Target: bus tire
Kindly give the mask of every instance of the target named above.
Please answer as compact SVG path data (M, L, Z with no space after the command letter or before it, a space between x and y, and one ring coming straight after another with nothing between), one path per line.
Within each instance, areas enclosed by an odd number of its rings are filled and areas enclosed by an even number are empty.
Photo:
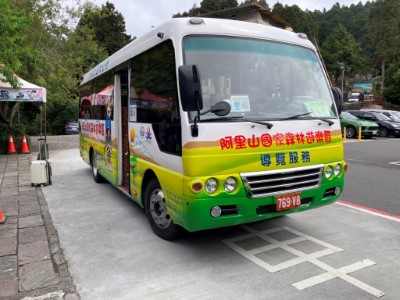
M144 205L146 216L151 227L154 233L163 239L171 241L176 239L180 236L182 229L181 227L173 223L168 212L166 204L164 195L160 185L157 179L153 178L148 183L145 189L144 198Z
M98 183L103 183L105 181L103 177L99 174L97 166L96 158L94 152L95 151L91 151L90 157L90 161L92 170L93 177L95 182Z

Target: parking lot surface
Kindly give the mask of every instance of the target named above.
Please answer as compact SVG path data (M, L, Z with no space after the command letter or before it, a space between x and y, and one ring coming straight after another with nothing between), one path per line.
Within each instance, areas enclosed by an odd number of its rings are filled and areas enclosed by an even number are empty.
M51 157L53 169L53 185L41 188L46 200L76 289L82 299L377 299L397 299L400 292L400 263L399 259L400 243L400 218L374 214L339 203L315 210L240 226L187 234L180 240L173 242L164 241L153 234L142 209L115 189L109 184L97 184L93 181L90 167L83 163L77 149L52 152Z

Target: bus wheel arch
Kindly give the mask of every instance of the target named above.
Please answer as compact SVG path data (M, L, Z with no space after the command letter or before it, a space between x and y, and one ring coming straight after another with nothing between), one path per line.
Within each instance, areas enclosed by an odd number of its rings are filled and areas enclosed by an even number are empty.
M92 174L95 182L97 183L101 183L105 182L104 178L99 174L96 160L95 156L95 152L93 148L91 147L89 151L90 164L92 169Z
M144 208L145 202L145 191L147 186L152 179L158 180L156 174L151 170L147 170L144 175L143 177L142 184L141 202L141 203Z
M146 216L151 227L155 234L162 238L166 240L174 240L180 236L182 228L174 223L171 218L168 212L163 191L159 182L155 174L150 171L145 174L143 181L143 185L142 202L145 210Z

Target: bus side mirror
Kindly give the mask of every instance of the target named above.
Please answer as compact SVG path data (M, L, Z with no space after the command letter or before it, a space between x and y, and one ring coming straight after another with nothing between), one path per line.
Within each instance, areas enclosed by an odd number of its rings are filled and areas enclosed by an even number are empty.
M179 67L178 71L179 75L179 87L181 99L182 107L183 111L189 112L190 111L199 111L203 109L203 104L202 100L200 75L196 65L183 65Z
M342 111L343 100L342 93L341 89L340 89L336 87L333 87L331 88L335 103L335 104L337 108L338 114L340 115Z

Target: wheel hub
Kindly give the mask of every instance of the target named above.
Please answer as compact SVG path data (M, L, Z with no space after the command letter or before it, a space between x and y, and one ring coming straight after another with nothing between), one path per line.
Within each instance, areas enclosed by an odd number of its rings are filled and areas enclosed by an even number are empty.
M156 190L151 194L150 201L150 210L151 216L155 223L158 227L163 229L167 228L170 224L171 223L171 219L167 210L165 199L162 191L160 190Z

